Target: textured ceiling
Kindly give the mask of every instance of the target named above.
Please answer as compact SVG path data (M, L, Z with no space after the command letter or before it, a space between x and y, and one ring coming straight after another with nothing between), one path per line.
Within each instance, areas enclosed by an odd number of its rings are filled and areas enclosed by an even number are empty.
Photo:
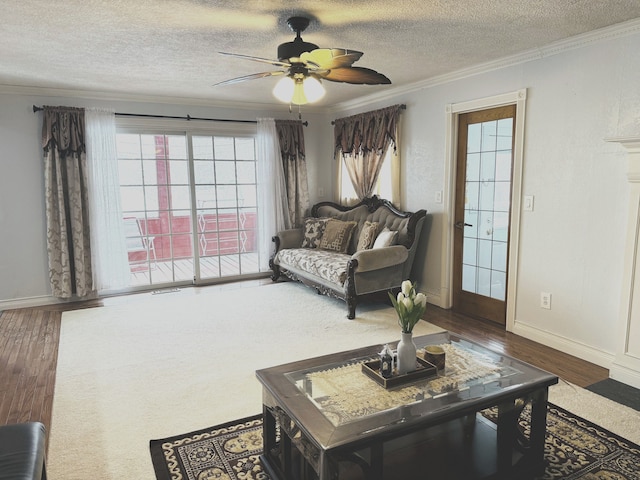
M255 0L59 0L4 0L0 22L0 84L95 91L103 93L199 98L205 101L277 103L271 94L276 78L267 78L231 85L213 87L215 83L239 76L270 70L270 65L218 55L222 51L276 59L276 46L295 37L286 24L287 17L301 14L312 18L312 23L302 35L304 40L321 46L359 50L365 53L355 65L375 69L392 80L391 86L369 86L324 82L328 95L318 104L326 106L421 81L544 46L556 41L640 17L640 0L301 0L297 1Z

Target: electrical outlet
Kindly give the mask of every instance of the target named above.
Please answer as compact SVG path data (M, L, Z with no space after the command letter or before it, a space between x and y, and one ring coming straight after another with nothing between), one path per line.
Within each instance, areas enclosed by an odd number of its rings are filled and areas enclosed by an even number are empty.
M540 300L540 304L541 308L547 309L551 309L551 293L545 292L541 292Z
M318 195L320 198L324 198L325 192L324 194L324 189L323 187L319 187L318 190Z
M436 191L435 196L435 201L436 203L441 204L442 202L442 191Z

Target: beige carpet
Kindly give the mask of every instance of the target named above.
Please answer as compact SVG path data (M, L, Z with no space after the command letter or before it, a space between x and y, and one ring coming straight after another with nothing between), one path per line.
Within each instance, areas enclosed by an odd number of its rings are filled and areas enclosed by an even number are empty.
M148 441L206 427L261 412L261 388L254 375L255 370L308 357L397 340L400 333L394 311L383 305L368 305L358 309L356 320L347 320L345 303L315 294L309 289L293 282L247 288L241 288L193 295L193 289L163 295L147 296L137 302L68 312L63 315L48 462L48 472L50 480L155 479L148 451ZM640 413L580 388L564 384L551 388L550 401L640 444ZM441 330L421 321L415 329L417 336Z
M254 374L255 370L308 357L398 340L401 333L393 309L382 304L359 307L355 320L347 320L345 303L322 296L299 284L282 283L195 295L187 291L151 296L139 302L63 313L48 461L48 473L51 480L122 479L151 480L155 478L148 451L148 441L262 412L261 387ZM442 330L421 321L414 330L418 336Z

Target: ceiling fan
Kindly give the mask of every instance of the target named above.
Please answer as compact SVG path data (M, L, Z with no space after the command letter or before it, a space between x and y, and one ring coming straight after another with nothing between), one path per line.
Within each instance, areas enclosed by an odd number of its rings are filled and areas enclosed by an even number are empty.
M273 92L276 97L282 101L296 105L303 105L320 99L325 93L320 81L324 80L354 84L391 84L390 80L384 75L368 68L351 66L362 57L363 52L338 48L320 48L315 44L303 41L301 34L308 26L310 21L307 17L296 16L288 19L287 23L296 36L293 41L280 44L277 51L278 60L272 60L264 58L246 55L222 52L220 54L269 64L281 68L281 70L262 72L235 78L214 84L216 86L233 84L245 81L273 76L284 76L276 85Z

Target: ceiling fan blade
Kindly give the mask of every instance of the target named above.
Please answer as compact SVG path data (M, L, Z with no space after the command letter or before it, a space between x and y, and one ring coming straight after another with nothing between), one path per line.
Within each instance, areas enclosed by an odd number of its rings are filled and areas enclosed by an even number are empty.
M242 82L255 79L266 78L264 77L283 75L288 72L282 71L273 71L271 72L265 72L257 73L240 77L238 77L217 83L212 86L228 85Z
M348 67L361 58L363 53L358 51L336 48L322 48L302 53L300 57L302 61L318 65L318 69L326 70L331 69Z
M277 60L268 59L260 57L251 56L247 55L223 52L217 52L222 55L245 59L263 63L272 64L270 65L285 67L290 67L291 65L290 63Z
M367 84L371 85L384 84L391 84L391 82L386 76L368 68L360 67L350 67L346 68L338 68L329 70L325 72L313 72L313 75L325 80L336 82L340 82L354 84Z

